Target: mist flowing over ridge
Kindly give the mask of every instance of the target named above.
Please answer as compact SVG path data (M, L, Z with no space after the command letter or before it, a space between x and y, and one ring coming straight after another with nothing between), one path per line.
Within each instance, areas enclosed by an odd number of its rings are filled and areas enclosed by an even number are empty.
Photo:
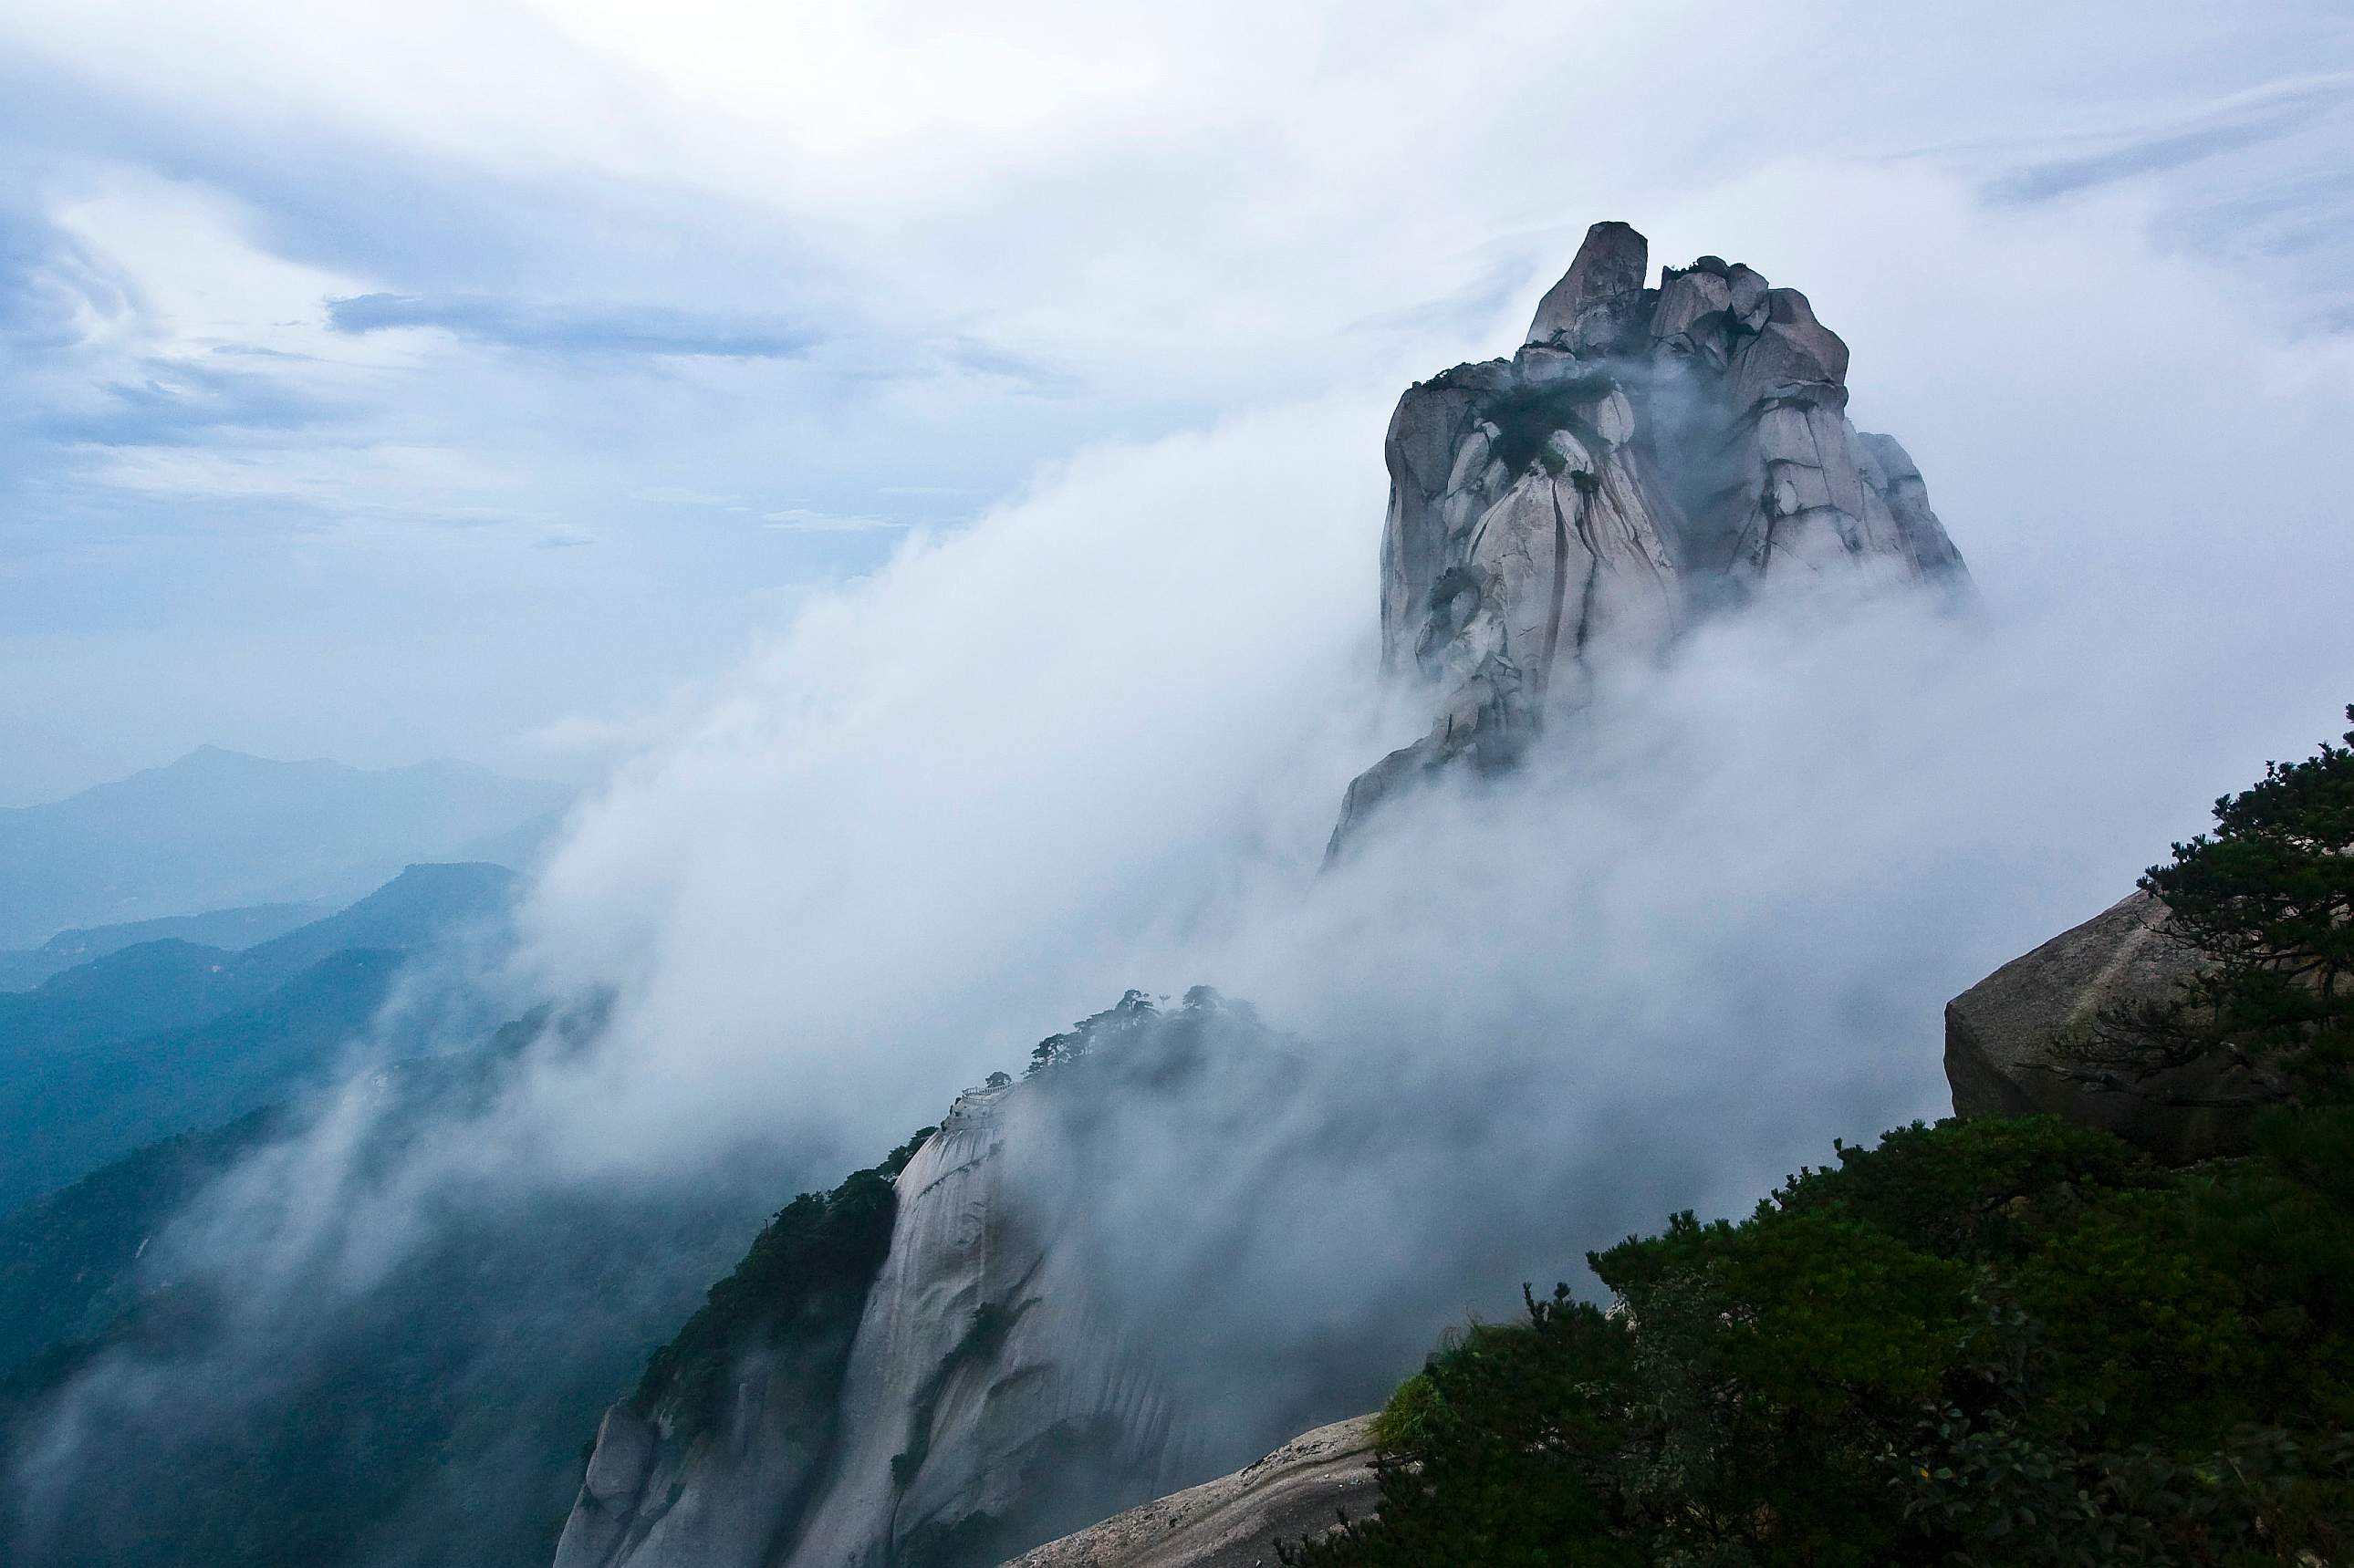
M523 1052L509 1074L387 1149L352 1135L375 1114L363 1096L213 1190L182 1268L272 1282L279 1319L332 1320L393 1266L525 1192L667 1193L753 1136L786 1150L774 1192L830 1184L939 1114L947 1096L1132 985L1172 994L1204 980L1252 1001L1291 1040L1333 1139L1300 1140L1296 1123L1246 1119L1209 1164L1140 1120L1102 1200L1155 1245L1103 1258L1141 1295L1204 1278L1251 1282L1214 1300L1230 1344L1288 1346L1309 1332L1353 1346L1367 1383L1384 1383L1468 1310L1508 1310L1461 1282L1558 1277L1582 1249L1683 1205L1723 1213L1826 1144L1937 1109L1936 1002L2030 942L2093 908L2257 753L2295 744L2349 654L2342 617L2278 612L2348 566L2316 440L2348 413L2335 364L2266 341L2223 275L2121 238L2115 225L1986 220L1956 197L1883 175L1803 187L1898 216L1907 267L1801 276L1859 344L1858 388L1928 460L1985 590L1978 614L1938 616L1918 599L1774 607L1695 624L1652 668L1608 673L1501 775L1447 770L1319 875L1333 802L1363 763L1428 731L1430 687L1378 685L1374 532L1384 396L1256 413L1171 441L1083 453L964 535L915 542L872 578L811 603L683 733L631 761L585 812L535 895L515 994L614 993L597 1038ZM206 1410L280 1343L233 1321L197 1356L133 1345L80 1372L55 1407L67 1417L126 1396ZM135 1467L135 1455L60 1418L25 1490L69 1499L76 1464ZM660 1225L643 1226L630 1269L661 1276ZM2116 389L2171 378L2168 397L2126 411ZM2098 254L2102 291L2049 285ZM433 1542L379 1540L382 1561L417 1561ZM1758 209L1787 223L1787 180ZM586 1425L550 1448L567 1465Z
M1297 1430L1363 1408L1430 1324L1415 1294L1469 1277L1510 1202L1500 1191L1453 1190L1453 1235L1423 1194L1384 1193L1393 1219L1414 1213L1418 1256L1363 1253L1345 1266L1308 1242L1378 1246L1363 1214L1334 1215L1331 1199L1404 1156L1393 1178L1464 1151L1352 1080L1351 1033L1308 1055L1203 987L1164 1010L1139 991L1036 1047L1030 1082L992 1074L894 1170L891 1246L829 1287L856 1315L788 1300L735 1303L744 1274L714 1294L746 1320L719 1343L697 1342L694 1376L670 1365L607 1413L556 1564L569 1568L981 1568L1150 1497L1229 1470ZM1650 685L1699 609L1766 611L1802 576L1812 609L1853 615L1932 589L1947 604L1964 572L1903 449L1845 420L1847 352L1795 292L1710 258L1646 291L1644 241L1624 224L1597 223L1514 361L1462 366L1407 391L1391 425L1382 636L1393 669L1405 644L1444 690L1439 727L1352 786L1341 834L1379 835L1370 806L1404 777L1428 785L1449 759L1576 778L1619 727L1649 730ZM1405 1103L1458 1119L1502 1117L1500 1094L1562 1096L1557 1064L1511 1060L1474 1036L1445 1080L1418 1082ZM1550 1190L1591 1158L1534 1143L1524 1179ZM1375 1309L1333 1318L1312 1309L1317 1285L1364 1294ZM1383 1076L1412 1073L1403 1040L1384 1043ZM1587 1111L1619 1102L1620 1086L1586 1086ZM1586 721L1577 743L1548 730L1569 714ZM1573 1234L1592 1220L1560 1189ZM1935 626L1914 603L1898 628Z

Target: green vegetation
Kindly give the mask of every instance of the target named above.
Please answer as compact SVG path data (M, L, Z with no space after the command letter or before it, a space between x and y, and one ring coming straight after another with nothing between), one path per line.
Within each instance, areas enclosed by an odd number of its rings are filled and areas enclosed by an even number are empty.
M2149 868L2139 886L2166 903L2166 934L2200 951L2210 965L2172 1000L2105 1015L2085 1051L2103 1065L2142 1076L2202 1061L2231 1069L2231 1091L2255 1104L2344 1096L2349 1065L2354 1065L2354 730L2338 746L2324 742L2314 758L2290 764L2268 763L2261 781L2214 804L2215 830L2174 845L2171 861Z
M650 1361L630 1403L642 1414L667 1412L674 1436L690 1436L716 1422L726 1378L738 1358L759 1342L778 1343L790 1337L809 1345L833 1345L836 1378L872 1283L888 1253L896 1209L894 1181L936 1128L925 1127L875 1168L855 1172L830 1193L801 1193L764 1227L735 1270L710 1288L705 1303Z
M1162 1016L1156 1003L1141 991L1130 988L1114 1006L1083 1019L1067 1031L1041 1040L1033 1049L1026 1076L1075 1065L1100 1046L1126 1041L1159 1023ZM1187 1010L1218 1004L1216 995L1206 987L1196 987L1188 991L1184 1000Z
M2284 1114L2273 1132L2297 1160L2264 1156L2176 1172L2154 1168L2108 1135L2044 1118L1917 1125L1794 1179L1741 1224L1674 1218L1666 1232L1590 1257L1617 1304L1606 1312L1559 1290L1518 1325L1474 1327L1399 1390L1380 1421L1386 1460L1379 1516L1286 1558L1319 1568L1381 1564L2033 1564L2329 1563L2354 1544L2354 1124L2334 1109ZM2322 1150L2324 1182L2303 1176Z
M2105 1133L2046 1117L1916 1125L1794 1178L1739 1224L1677 1216L1663 1234L1588 1256L1616 1304L1606 1311L1558 1289L1517 1325L1476 1327L1443 1347L1394 1397L1376 1425L1384 1451L1380 1514L1285 1554L1306 1568L1405 1564L1862 1568L1862 1564L2327 1566L2354 1553L2354 748L2329 746L2216 804L2216 830L2181 844L2141 883L2169 906L2171 932L2211 961L2182 996L2102 1028L2102 1048L2141 1074L2221 1056L2264 1103L2246 1156L2168 1171Z
M1617 383L1606 371L1596 370L1561 380L1531 387L1517 387L1496 396L1480 408L1480 415L1499 429L1490 451L1515 476L1539 460L1554 431L1567 430L1591 453L1600 453L1606 445L1586 414L1592 405L1613 390Z

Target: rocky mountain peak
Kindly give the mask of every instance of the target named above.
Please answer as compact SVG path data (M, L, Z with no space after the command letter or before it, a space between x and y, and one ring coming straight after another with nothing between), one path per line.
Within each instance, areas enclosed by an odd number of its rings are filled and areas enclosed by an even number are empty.
M1774 588L1840 579L1864 588L1961 589L1967 573L1929 503L1918 467L1893 437L1860 432L1847 418L1849 349L1797 289L1773 287L1755 268L1706 255L1648 285L1648 241L1624 222L1594 224L1566 273L1542 298L1527 342L1510 358L1458 366L1406 390L1384 443L1391 489L1383 545L1381 624L1385 668L1435 688L1437 716L1429 735L1385 758L1350 787L1334 849L1376 803L1413 779L1460 758L1490 768L1515 761L1549 716L1585 702L1606 667L1656 658L1699 617L1745 603Z
M1580 317L1591 307L1606 307L1643 290L1648 272L1648 240L1624 221L1608 220L1591 226L1567 273L1542 298L1526 341L1544 344L1565 333L1575 334Z

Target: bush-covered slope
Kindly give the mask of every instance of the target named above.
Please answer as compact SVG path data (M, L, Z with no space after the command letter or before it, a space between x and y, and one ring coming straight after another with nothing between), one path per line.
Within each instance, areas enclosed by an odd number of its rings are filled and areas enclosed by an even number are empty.
M1617 1301L1607 1311L1557 1292L1517 1325L1474 1327L1400 1389L1381 1418L1387 1460L1379 1515L1288 1559L1320 1568L1463 1564L2240 1564L2343 1561L2354 1532L2354 1120L2342 1109L2285 1113L2268 1124L2264 1154L2180 1171L2156 1169L2108 1135L2041 1118L1917 1125L1795 1178L1743 1223L1702 1224L1688 1215L1589 1259Z
M2139 884L2167 911L2158 934L2194 958L2175 994L2103 1015L2085 1055L2117 1092L2164 1096L2163 1072L2209 1061L2252 1132L2227 1159L2163 1170L2104 1132L2044 1117L1917 1125L1794 1179L1738 1225L1677 1216L1663 1234L1588 1256L1617 1304L1606 1312L1558 1289L1519 1326L1474 1328L1396 1392L1380 1423L1388 1455L1379 1514L1290 1555L1316 1568L1387 1564L2031 1564L2346 1563L2354 1542L2354 732L2215 802L2215 831L2179 843Z

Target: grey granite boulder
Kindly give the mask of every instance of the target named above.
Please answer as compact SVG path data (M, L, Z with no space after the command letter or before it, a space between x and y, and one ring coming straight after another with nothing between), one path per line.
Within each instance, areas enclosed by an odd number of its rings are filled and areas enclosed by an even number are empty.
M1014 1558L1005 1568L1276 1568L1278 1546L1332 1530L1342 1512L1353 1519L1373 1513L1379 1499L1371 1416L1361 1416L1308 1432L1240 1471L1152 1501Z
M2201 964L2200 954L2164 933L2165 906L2139 891L2004 966L1946 1004L1945 1066L1957 1115L1965 1117L2045 1112L2112 1131L2168 1162L2185 1162L2243 1149L2250 1116L2247 1087L2231 1066L2200 1063L2148 1075L2102 1066L2083 1049L2105 1010L2169 1001Z

